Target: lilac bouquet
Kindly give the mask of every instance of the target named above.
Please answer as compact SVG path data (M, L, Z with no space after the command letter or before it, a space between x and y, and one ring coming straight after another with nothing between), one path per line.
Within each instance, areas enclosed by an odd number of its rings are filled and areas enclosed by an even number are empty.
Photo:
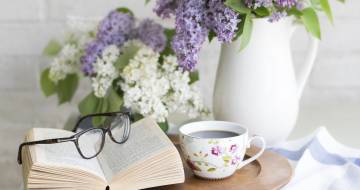
M79 111L83 115L101 112L113 112L123 109L132 110L135 119L149 116L154 118L165 131L167 127L167 117L174 112L181 112L186 114L190 117L197 117L206 111L195 83L198 79L197 72L184 71L177 63L177 58L171 54L171 46L170 41L172 32L150 19L138 21L130 10L125 8L119 8L111 12L95 26L85 30L74 29L70 32L62 43L54 40L50 41L44 52L48 56L53 57L51 65L42 72L41 79L42 92L47 96L58 95L59 104L71 101L81 77L89 80L92 88L91 92L79 103ZM94 125L99 125L103 122L101 118L93 121Z
M180 66L190 71L194 69L198 59L198 55L202 45L207 38L211 41L215 36L222 43L231 42L241 36L241 49L245 48L249 42L250 38L253 18L266 18L270 22L277 22L282 18L288 16L292 16L304 24L306 28L311 34L320 39L321 35L317 11L323 11L332 22L333 19L331 9L327 0L157 0L154 12L160 17L165 19L175 16L175 34L171 42L172 48L176 55Z

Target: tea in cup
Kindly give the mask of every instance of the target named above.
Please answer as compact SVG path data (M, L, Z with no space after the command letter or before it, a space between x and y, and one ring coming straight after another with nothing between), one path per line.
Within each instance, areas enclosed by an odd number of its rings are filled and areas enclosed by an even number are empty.
M222 121L201 121L187 124L179 128L180 134L180 145L187 164L196 176L207 179L222 179L230 176L233 174L239 169L255 160L264 152L266 145L265 140L259 136L248 137L248 130L240 125L235 123ZM254 140L259 140L261 143L261 148L259 152L250 158L243 160L247 148L250 148L250 143Z

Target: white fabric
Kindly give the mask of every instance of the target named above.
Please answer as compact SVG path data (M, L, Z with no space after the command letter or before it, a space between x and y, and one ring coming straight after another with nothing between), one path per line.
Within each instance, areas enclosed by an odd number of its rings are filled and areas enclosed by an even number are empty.
M292 179L282 190L305 190L309 189L314 190L360 190L360 150L349 148L341 144L334 139L324 127L321 127L312 134L299 140L284 142L270 148L270 150L274 151L288 158L293 167L294 171Z

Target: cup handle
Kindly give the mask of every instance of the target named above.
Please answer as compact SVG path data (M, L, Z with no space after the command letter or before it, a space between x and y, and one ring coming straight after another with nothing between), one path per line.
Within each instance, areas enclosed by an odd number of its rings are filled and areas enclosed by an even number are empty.
M259 157L261 156L264 151L266 147L266 143L263 137L255 135L256 136L253 136L249 139L247 143L247 147L245 148L248 148L253 140L257 140L256 139L261 141L261 148L259 152L253 156L241 162L240 163L237 167L237 169L239 169L255 160Z

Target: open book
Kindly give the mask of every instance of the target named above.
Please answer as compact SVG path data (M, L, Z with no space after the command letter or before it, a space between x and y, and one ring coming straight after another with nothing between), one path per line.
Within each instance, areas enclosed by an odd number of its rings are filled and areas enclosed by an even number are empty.
M26 189L49 189L64 190L68 189L91 190L119 189L124 190L140 189L184 182L184 174L182 162L179 154L176 148L165 134L161 130L153 120L146 118L137 122L132 125L130 137L124 144L117 144L110 140L107 134L104 147L102 151L97 157L88 160L81 157L78 152L73 142L27 146L22 151L23 164L22 165L24 182ZM75 133L59 129L33 128L26 136L26 140L29 141L63 137L69 137Z

